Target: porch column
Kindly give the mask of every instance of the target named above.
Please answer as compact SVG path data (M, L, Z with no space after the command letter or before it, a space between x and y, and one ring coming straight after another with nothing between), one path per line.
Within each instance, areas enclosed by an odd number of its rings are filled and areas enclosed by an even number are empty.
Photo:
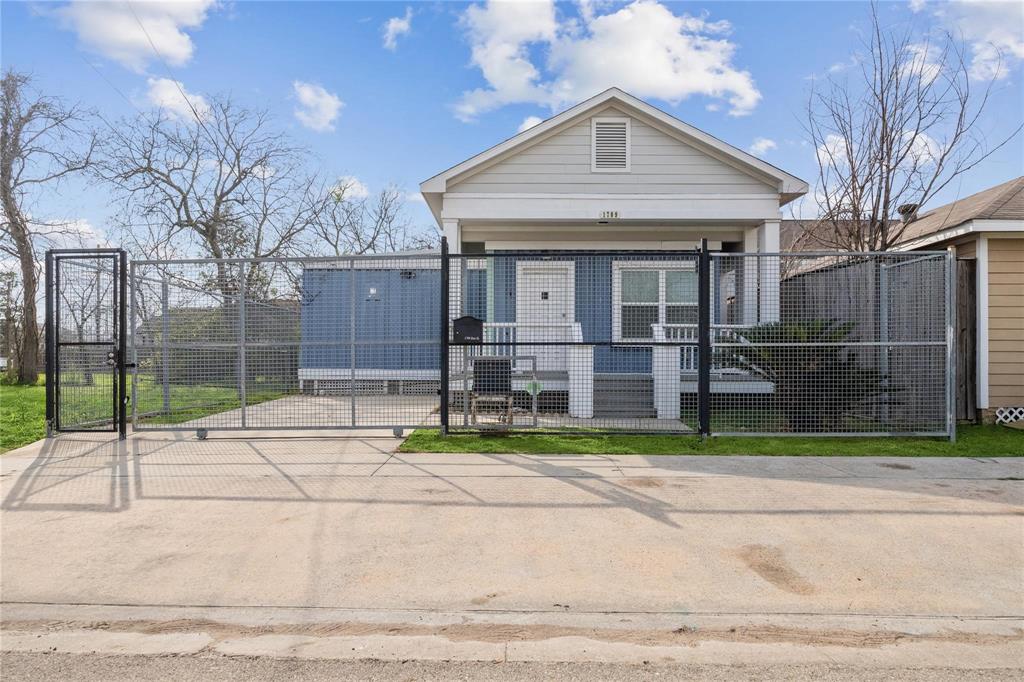
M759 259L755 257L744 257L742 265L742 291L741 295L742 323L748 326L756 325L758 321L758 299ZM750 228L744 232L744 253L749 254L759 253L759 228Z
M760 275L760 323L780 321L780 275L781 261L779 257L759 257ZM763 253L778 253L780 249L780 220L771 220L763 223L758 230L758 252Z
M443 221L443 235L447 238L449 253L454 254L461 254L461 231L458 219L451 219L445 218Z
M652 363L654 390L654 401L657 418L678 420L680 415L681 377L681 349L677 346L654 346L652 353Z

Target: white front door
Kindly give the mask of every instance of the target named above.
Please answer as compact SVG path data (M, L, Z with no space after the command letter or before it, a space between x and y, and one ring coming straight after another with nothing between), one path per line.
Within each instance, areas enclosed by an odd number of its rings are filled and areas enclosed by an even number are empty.
M516 337L518 342L530 342L563 343L572 340L572 324L575 320L574 309L574 268L572 262L518 262L517 267L516 304ZM517 354L521 356L536 356L538 371L566 371L567 346L562 345L547 346L519 346ZM525 369L529 367L529 363L520 363L520 368Z

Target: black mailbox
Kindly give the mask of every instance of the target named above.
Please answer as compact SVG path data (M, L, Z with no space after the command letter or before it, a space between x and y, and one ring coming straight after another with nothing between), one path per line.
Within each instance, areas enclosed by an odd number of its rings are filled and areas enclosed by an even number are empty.
M453 320L453 340L455 343L468 344L481 344L483 341L483 320L472 316L464 316Z

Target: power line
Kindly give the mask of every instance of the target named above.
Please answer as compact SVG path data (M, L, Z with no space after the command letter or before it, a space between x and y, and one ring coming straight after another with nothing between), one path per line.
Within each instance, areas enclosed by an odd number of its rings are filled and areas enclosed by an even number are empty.
M198 111L191 101L182 87L180 82L172 70L155 45L150 35L138 16L134 8L129 0L125 0L125 4L134 17L135 21L141 29L156 57L163 65L168 75L193 114L198 124L212 141L214 137L204 124Z
M85 63L109 86L118 94L134 109L139 113L142 113L131 99L129 98L100 71L95 65L80 54L78 55L80 59Z

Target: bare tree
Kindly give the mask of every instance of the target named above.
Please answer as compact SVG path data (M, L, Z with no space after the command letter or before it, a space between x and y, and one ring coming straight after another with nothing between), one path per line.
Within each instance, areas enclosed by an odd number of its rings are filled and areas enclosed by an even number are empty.
M817 152L819 169L815 197L819 218L805 222L802 241L832 249L885 251L900 242L915 210L1004 145L1022 128L996 144L988 145L978 126L994 84L991 80L978 90L971 81L963 44L948 33L917 40L910 30L899 34L884 27L872 3L870 32L865 41L865 54L857 57L859 72L847 77L829 77L823 84L813 86L806 110L806 131ZM893 219L902 214L907 220Z
M40 269L39 254L52 243L77 234L77 229L68 222L46 221L34 214L32 209L40 198L51 195L62 181L85 170L92 164L97 139L86 127L87 114L77 107L67 106L57 99L44 96L33 90L29 76L8 70L0 84L0 251L17 261L21 278L19 310L15 310L17 337L15 344L14 377L19 383L36 383L40 362L40 335L37 311L38 284Z
M268 258L291 255L301 233L314 221L320 204L321 184L315 175L306 172L307 153L271 127L268 113L239 107L228 97L209 97L209 103L188 119L174 118L162 111L144 114L110 127L97 168L102 178L112 184L121 203L120 220L125 241L148 256L197 256L215 258ZM229 294L236 284L227 265L217 263L217 287ZM256 287L263 278L258 268L250 268L247 278Z
M316 218L309 232L309 252L330 255L362 254L388 252L414 248L425 248L430 246L430 235L412 229L404 211L404 193L395 186L386 187L374 196L361 196L354 180L346 179L337 184L322 195Z

